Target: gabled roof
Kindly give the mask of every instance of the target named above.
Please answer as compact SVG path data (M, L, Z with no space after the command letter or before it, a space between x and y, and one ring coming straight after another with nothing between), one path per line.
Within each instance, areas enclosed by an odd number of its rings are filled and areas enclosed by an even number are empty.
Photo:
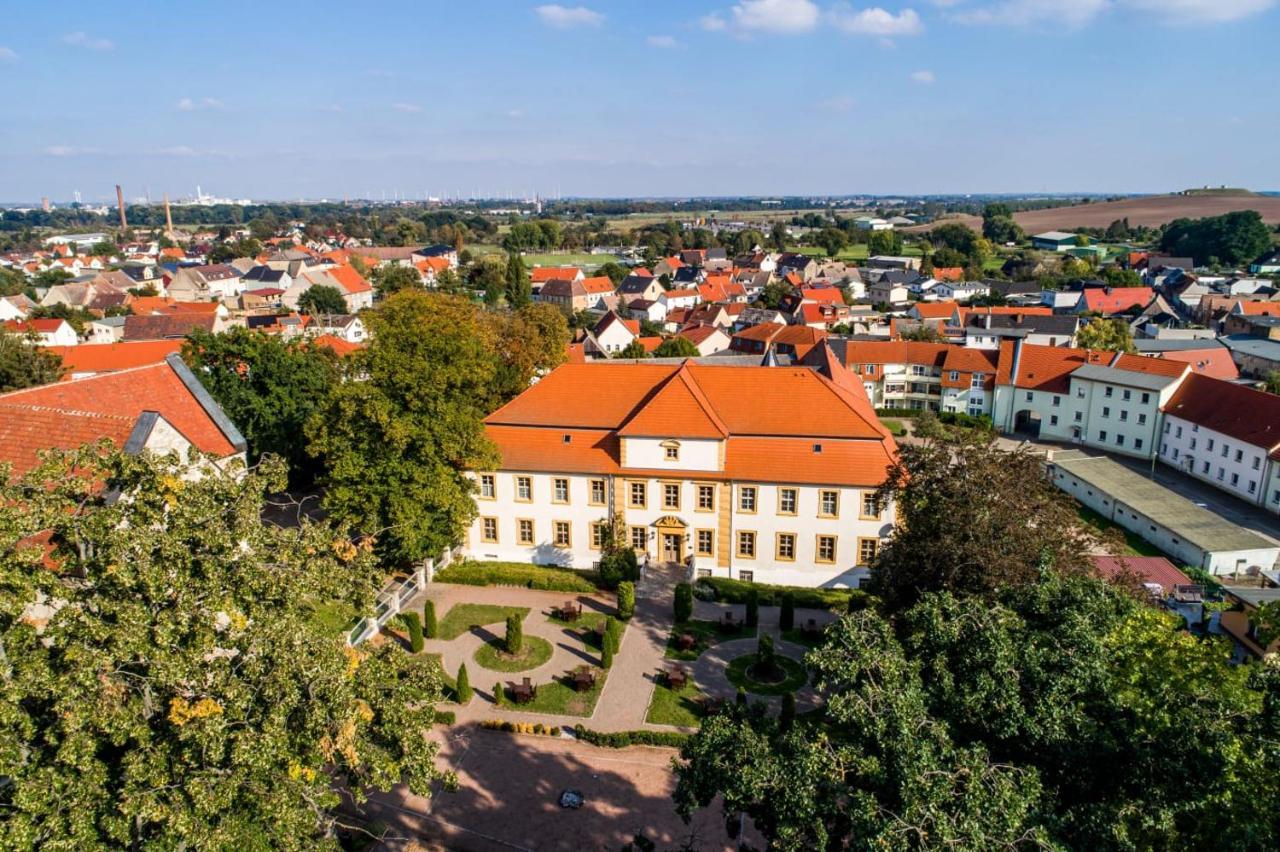
M197 328L209 332L213 331L217 321L217 317L211 314L182 313L166 315L127 316L124 328L124 337L125 341L158 340L185 337Z
M1193 373L1185 378L1163 409L1167 415L1175 416L1265 450L1273 458L1280 459L1280 397L1240 385Z
M934 279L941 282L960 282L964 280L964 271L963 267L934 267L931 274Z
M1020 356L1014 357L1015 344L1007 340L1001 347L999 384L1012 384L1017 388L1063 394L1069 392L1069 378L1074 371L1086 364L1106 364L1111 358L1113 353L1073 348L1022 344ZM1011 382L1008 372L1015 369Z
M1251 301L1239 300L1232 309L1230 313L1247 316L1280 316L1280 302L1266 301Z
M657 389L657 390L617 432L621 436L707 438L727 438L728 430L712 408L701 390L691 379L687 361Z
M615 289L613 282L608 276L597 276L585 278L579 282L583 290L589 294L595 294L612 293Z
M1104 579L1113 579L1129 573L1137 575L1142 582L1158 584L1166 593L1172 591L1175 586L1192 584L1191 579L1164 557L1121 556L1096 555L1090 557L1094 567Z
M149 411L160 415L199 450L221 459L245 450L244 439L178 357L173 354L160 364L106 373L76 381L59 383L0 394L0 460L13 464L13 475L20 475L36 465L38 451L46 449L69 449L106 437L122 449L142 414Z
M530 274L531 283L536 284L544 283L554 279L575 280L583 273L576 267L534 267Z
M1118 313L1137 308L1145 307L1154 297L1154 291L1148 287L1136 287L1122 288L1088 288L1083 291L1080 304L1084 310L1108 314Z
M327 270L329 276L338 282L342 290L349 294L372 291L372 285L351 265L340 265Z
M936 302L916 302L911 309L922 319L948 319L954 315L959 303L954 301L940 301Z

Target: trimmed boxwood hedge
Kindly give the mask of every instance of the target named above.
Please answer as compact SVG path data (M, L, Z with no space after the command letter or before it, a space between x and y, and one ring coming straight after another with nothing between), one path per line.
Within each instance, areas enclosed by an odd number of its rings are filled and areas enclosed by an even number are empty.
M594 745L611 748L623 748L639 745L680 748L686 743L690 735L678 732L640 730L613 732L597 732L578 724L574 729L577 739Z
M532 589L581 593L594 593L598 589L599 578L595 573L555 567L512 562L463 561L446 567L436 572L433 578L438 582L477 586L509 585Z
M852 608L857 609L866 606L868 595L863 590L831 589L762 584L724 578L699 578L698 585L713 592L715 601L733 604L747 604L753 590L758 596L760 606L781 606L783 595L790 593L795 607L847 611L853 601Z

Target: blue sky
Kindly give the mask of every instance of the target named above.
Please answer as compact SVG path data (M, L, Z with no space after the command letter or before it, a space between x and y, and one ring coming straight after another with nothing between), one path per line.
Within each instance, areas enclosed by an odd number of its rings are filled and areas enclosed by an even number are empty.
M602 196L1089 191L1161 191L1211 183L1279 190L1280 0L718 0L386 2L233 3L181 5L155 2L10 4L0 39L0 78L7 96L0 128L0 201L107 197L119 181L129 196L190 195L197 183L216 195L275 199L530 193Z

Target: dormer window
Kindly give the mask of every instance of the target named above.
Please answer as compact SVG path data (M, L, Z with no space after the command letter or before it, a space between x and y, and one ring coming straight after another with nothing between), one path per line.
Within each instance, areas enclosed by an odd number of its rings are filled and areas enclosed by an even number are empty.
M663 449L665 461L679 461L680 445L679 441L670 440L662 443L661 445Z
M821 453L823 449L822 444L816 442L813 446L813 453L817 454Z
M571 443L571 434L563 434L563 443L567 444Z

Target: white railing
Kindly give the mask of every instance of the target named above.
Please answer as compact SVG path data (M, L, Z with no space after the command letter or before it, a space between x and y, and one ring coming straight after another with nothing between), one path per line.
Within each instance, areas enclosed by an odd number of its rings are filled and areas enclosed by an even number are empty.
M392 618L401 612L433 579L435 571L452 563L455 559L453 550L446 550L439 560L428 558L408 578L391 580L377 595L373 615L361 618L349 632L346 641L349 646L359 645L373 636Z

